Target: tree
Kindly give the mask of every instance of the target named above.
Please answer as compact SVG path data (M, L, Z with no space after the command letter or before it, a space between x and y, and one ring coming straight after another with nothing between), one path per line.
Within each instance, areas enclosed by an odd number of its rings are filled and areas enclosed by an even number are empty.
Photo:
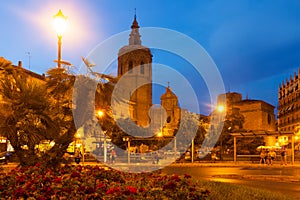
M73 117L72 106L72 97L74 84L75 80L75 76L68 74L64 68L54 68L47 71L47 82L46 87L48 96L50 100L49 115L56 125L59 134L55 137L54 141L54 145L49 151L46 159L48 164L54 166L58 165L62 160L62 158L68 147L70 143L74 140L74 136L76 132L76 129Z
M222 130L219 140L220 150L220 154L221 158L219 159L222 159L222 156L224 149L233 149L233 140L231 135L230 135L232 132L239 131L243 130L244 117L239 111L239 109L233 107L232 112L231 112L226 115Z
M49 103L47 96L46 87L42 84L29 78L27 74L20 68L15 67L11 65L7 65L2 71L2 78L0 82L0 90L4 104L2 104L0 126L1 133L9 140L15 151L20 161L20 165L32 165L44 159L36 147L42 140L52 140L58 133L57 125L54 122L48 115Z
M6 58L0 57L0 70L4 70L4 69L12 64L11 61L4 59Z
M72 105L72 95L75 76L68 74L64 69L60 68L50 69L47 73L47 78L43 80L34 80L24 69L13 66L10 64L3 68L2 73L3 77L0 83L0 90L4 104L1 110L2 118L0 121L0 132L9 140L15 151L20 161L20 165L27 166L40 162L44 162L46 166L55 168L63 160L63 156L71 142L73 141L76 130L73 118ZM37 147L43 142L49 143L48 148L41 152Z
M200 116L198 128L194 141L195 145L196 146L200 147L204 140L207 133L206 127L208 123L208 120L204 118L201 118Z

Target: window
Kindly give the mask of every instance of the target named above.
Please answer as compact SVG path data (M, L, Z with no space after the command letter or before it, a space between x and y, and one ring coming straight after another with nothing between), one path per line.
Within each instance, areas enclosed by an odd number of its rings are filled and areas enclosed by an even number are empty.
M133 66L133 62L131 61L129 61L129 64L128 69L129 73L132 73Z
M268 123L270 126L271 122L271 116L272 115L268 114Z
M171 116L168 116L166 121L168 122L166 123L170 123L171 121Z
M140 68L140 73L143 74L144 74L144 62L142 60Z

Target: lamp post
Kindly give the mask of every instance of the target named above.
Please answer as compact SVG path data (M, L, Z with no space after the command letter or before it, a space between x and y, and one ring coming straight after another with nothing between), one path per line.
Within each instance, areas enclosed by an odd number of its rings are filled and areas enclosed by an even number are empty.
M61 58L61 54L62 36L66 28L67 22L67 17L64 15L63 14L61 10L59 9L58 13L55 15L54 16L54 27L56 31L58 39L58 55L57 64L59 69L61 66L62 61Z
M127 156L128 164L130 164L130 138L129 137L125 137L124 136L123 141L127 141L128 145L127 143Z
M100 130L102 131L100 132L104 134L103 147L103 156L104 154L103 162L106 163L107 161L107 147L106 132L108 131L104 131ZM102 110L98 110L96 113L97 118L100 119L104 117L104 112Z
M222 127L220 126L221 120L221 119L220 115L225 111L225 107L223 105L219 105L217 108L218 112L218 117L219 115L218 120L219 125L218 128ZM221 131L220 138L220 160L222 160L223 143L222 139L223 141L222 129L219 131Z

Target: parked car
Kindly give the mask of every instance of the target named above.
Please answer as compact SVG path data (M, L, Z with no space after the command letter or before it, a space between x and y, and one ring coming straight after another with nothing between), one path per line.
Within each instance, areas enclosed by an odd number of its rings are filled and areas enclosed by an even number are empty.
M8 164L9 158L12 156L13 152L9 152L5 151L6 152L1 152L0 155L0 163Z

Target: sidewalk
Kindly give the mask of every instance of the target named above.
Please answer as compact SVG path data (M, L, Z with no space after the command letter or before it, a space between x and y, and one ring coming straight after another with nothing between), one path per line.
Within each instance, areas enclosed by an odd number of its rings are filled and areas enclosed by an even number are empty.
M149 162L145 163L131 163L129 164L125 162L108 163L106 164L102 162L80 162L80 165L97 165L105 167L113 166L116 167L120 166L121 167L132 167L136 166L139 167L146 166L153 167L157 166L164 167L170 166L169 167L217 167L222 167L253 168L299 168L300 170L300 162L295 162L294 165L290 164L284 165L279 164L281 163L275 163L272 165L260 164L248 162L240 161L236 163L232 161L228 161L222 162L221 161L213 163L214 162L196 162L192 163L188 162L178 163L172 163L170 164L164 163L162 159L158 164L153 164ZM12 169L18 166L18 163L10 163L6 164L1 164L0 166L4 168L7 168ZM75 161L74 163L70 163L73 165L76 165Z

